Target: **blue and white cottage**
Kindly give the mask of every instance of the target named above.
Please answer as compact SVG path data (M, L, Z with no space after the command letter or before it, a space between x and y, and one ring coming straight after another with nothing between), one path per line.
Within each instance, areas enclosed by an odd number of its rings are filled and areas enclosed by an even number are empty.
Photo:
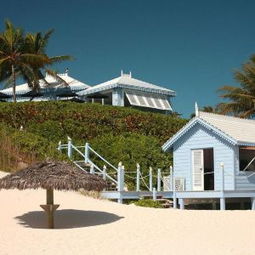
M131 106L146 109L151 111L168 112L172 112L171 100L176 94L174 91L157 85L136 79L132 77L131 73L127 74L121 72L121 75L118 77L110 80L91 87L82 91L78 93L83 99L89 102L99 102L103 104L107 104L117 106Z
M192 119L180 130L163 145L163 151L173 151L173 174L175 182L174 185L175 188L174 199L179 200L180 208L184 208L185 200L200 199L220 199L220 209L225 209L226 199L235 198L240 201L246 198L251 198L251 208L255 210L255 120L249 120L203 112L196 110L196 116Z

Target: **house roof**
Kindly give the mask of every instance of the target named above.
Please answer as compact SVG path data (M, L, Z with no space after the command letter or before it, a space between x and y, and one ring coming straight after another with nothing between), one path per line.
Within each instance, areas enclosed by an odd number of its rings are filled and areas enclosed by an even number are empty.
M75 79L68 75L68 73L64 73L62 74L58 74L65 82L69 84L69 87L67 87L73 91L80 91L89 88L90 86L86 84ZM42 89L47 88L68 88L63 84L62 84L58 81L52 76L48 74L46 74L45 79L51 86L49 86L42 80L39 81L40 85L40 86ZM18 95L22 95L27 93L31 91L32 89L27 85L29 84L26 83L16 86L16 94ZM1 90L0 91L0 92L5 94L7 95L11 95L13 94L13 90L12 87L11 87Z
M251 120L243 119L235 117L203 112L199 111L197 116L192 119L181 129L162 146L162 149L165 151L169 150L177 140L181 138L188 130L198 123L202 125L208 129L216 133L224 139L231 143L235 145L251 146L255 146L255 120Z
M175 92L173 90L167 89L163 87L158 86L151 83L146 82L133 78L132 78L131 74L123 74L122 72L121 76L94 86L86 90L84 90L78 93L78 94L82 96L85 95L90 95L99 92L110 90L114 88L122 88L135 90L153 93L162 94L171 96L175 96Z

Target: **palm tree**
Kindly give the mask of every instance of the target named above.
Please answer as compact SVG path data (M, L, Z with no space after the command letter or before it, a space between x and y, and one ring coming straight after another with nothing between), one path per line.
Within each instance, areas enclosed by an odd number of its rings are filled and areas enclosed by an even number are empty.
M31 81L31 77L27 76L24 77L30 87L34 90L38 91L40 88L39 80L43 80L46 85L49 85L47 81L45 80L43 72L44 71L55 77L55 79L66 86L70 85L66 83L66 81L56 74L56 72L49 68L53 65L53 64L72 59L72 57L68 56L58 56L50 57L46 54L46 50L48 43L49 39L53 32L53 30L50 30L44 34L40 32L34 34L30 33L27 34L25 38L25 49L27 53L38 55L44 55L48 61L44 62L37 62L32 64L32 67L35 79Z
M35 80L33 69L31 67L33 63L39 63L47 61L46 57L42 55L36 55L25 51L24 42L23 32L20 28L16 28L11 22L7 21L5 23L5 31L0 34L0 80L3 81L9 79L11 79L13 90L13 101L16 102L16 83L17 75L22 75L30 78Z
M221 93L220 97L230 101L221 103L217 107L219 111L223 114L231 114L243 118L253 118L255 115L255 56L252 56L249 62L243 65L241 71L235 71L234 76L235 80L240 83L240 87L228 86L224 86L217 90Z
M0 81L8 81L12 84L13 90L13 101L16 102L16 81L17 77L23 78L33 90L39 91L40 87L39 79L44 81L47 86L47 82L44 77L43 72L44 70L53 76L63 84L67 86L68 84L52 70L48 68L57 63L66 60L70 60L71 56L61 56L49 57L46 53L46 47L53 30L48 31L44 34L40 33L34 33L36 34L29 33L24 36L23 32L20 28L16 28L11 22L7 21L5 23L5 31L0 34Z

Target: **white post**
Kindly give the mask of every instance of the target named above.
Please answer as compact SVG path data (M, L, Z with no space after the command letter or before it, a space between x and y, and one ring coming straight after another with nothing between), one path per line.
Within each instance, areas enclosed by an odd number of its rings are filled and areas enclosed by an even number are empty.
M169 190L172 191L173 191L173 170L172 166L170 166L170 170L169 181Z
M70 158L72 157L72 140L69 136L68 138L68 150L67 151L69 159Z
M58 150L61 151L61 141L59 141L58 146Z
M124 187L125 185L124 184L125 180L124 175L125 177L125 169L124 165L122 165L121 174L121 181L122 187L121 185L122 191L124 191Z
M225 198L220 198L220 210L225 210L226 209L225 206Z
M89 143L85 143L85 163L87 164L89 160Z
M161 190L161 169L158 169L157 178L157 191L160 192Z
M156 188L153 188L153 195L152 193L153 197L154 202L156 199Z
M94 169L94 165L92 163L90 166L90 174L94 174L95 173Z
M223 192L224 190L224 164L222 161L220 164L222 172L221 170L221 188Z
M251 199L251 210L255 210L255 198L253 196Z
M123 191L124 187L124 165L123 167L121 162L119 162L118 169L118 179L117 177L118 181L118 191Z
M180 209L184 209L185 208L184 205L184 200L185 199L181 198L179 200Z
M106 170L107 168L104 164L103 169L103 180L106 180Z
M224 163L222 162L220 163L221 169L221 183L222 197L220 199L220 210L225 210L226 208L226 206L224 194Z
M102 105L104 105L104 98L102 98Z
M120 191L121 191L121 178L122 166L122 162L119 162L118 166L117 179L117 189L119 193L118 203L122 203L123 201Z
M176 191L175 183L175 179L174 172L175 174L173 167L172 169L172 184L173 198L173 208L177 209L175 208L177 208L177 204Z
M152 169L150 166L149 171L149 187L150 191L153 191L153 187L152 176L153 178L152 173Z
M136 191L139 192L140 190L140 166L137 162L137 166L136 181Z

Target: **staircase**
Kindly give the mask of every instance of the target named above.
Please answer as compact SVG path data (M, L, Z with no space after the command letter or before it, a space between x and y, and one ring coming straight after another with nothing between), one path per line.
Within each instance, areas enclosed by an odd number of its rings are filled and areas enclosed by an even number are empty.
M89 173L101 176L107 183L108 185L106 190L109 191L114 191L118 190L118 181L119 173L121 169L122 166L120 165L117 167L114 166L94 150L93 150L87 142L84 146L76 146L72 144L72 140L68 137L68 142L67 144L63 144L59 141L58 150L62 152L66 150L68 156L75 165L83 171ZM93 154L105 167L101 168L92 161L90 156ZM110 171L114 173L113 174L107 173L107 170L112 170Z

